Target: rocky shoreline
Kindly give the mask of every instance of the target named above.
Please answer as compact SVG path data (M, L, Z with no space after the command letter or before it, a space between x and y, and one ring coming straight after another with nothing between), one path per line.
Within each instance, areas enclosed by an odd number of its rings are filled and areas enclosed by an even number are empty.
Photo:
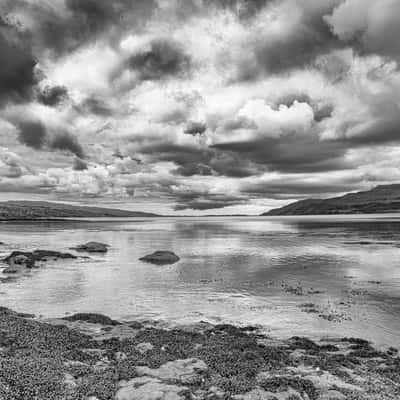
M277 399L296 400L329 400L398 399L400 395L400 359L396 349L390 348L385 351L377 351L366 340L350 338L324 340L314 342L306 338L294 337L288 340L277 340L263 335L254 327L240 327L202 323L196 325L170 329L161 329L151 322L120 322L99 314L79 314L57 319L41 320L0 307L0 400L34 399L99 400L181 400L193 399L222 400L273 400Z

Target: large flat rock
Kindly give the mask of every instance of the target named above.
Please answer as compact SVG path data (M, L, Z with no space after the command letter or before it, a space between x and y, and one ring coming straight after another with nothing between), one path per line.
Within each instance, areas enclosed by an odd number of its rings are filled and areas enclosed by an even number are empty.
M157 369L153 369L146 367L136 367L136 373L140 376L147 376L160 379L164 381L173 382L178 382L184 384L191 384L200 382L202 378L202 375L208 368L204 361L192 357L191 359L179 360L168 362Z
M138 377L140 378L135 378L127 382L121 382L120 387L115 396L115 400L184 400L190 393L187 387L163 383L161 380L150 377Z

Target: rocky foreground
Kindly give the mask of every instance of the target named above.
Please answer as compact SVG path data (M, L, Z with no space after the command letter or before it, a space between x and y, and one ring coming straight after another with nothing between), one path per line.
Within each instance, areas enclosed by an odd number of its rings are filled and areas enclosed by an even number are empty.
M5 308L0 308L0 400L34 399L143 400L228 399L243 400L284 399L289 400L400 399L400 359L395 348L377 352L366 340L349 338L318 342L296 337L282 342L262 335L253 327L242 328L226 325L210 325L205 323L177 329L161 329L150 323L122 323L98 314L79 314L55 320L34 320L33 316L17 313Z

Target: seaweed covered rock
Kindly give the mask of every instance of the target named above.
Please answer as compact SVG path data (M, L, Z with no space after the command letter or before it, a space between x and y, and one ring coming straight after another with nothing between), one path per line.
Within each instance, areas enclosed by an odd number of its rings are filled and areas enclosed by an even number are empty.
M71 249L81 252L96 253L106 253L108 250L109 245L99 242L92 241L81 245L79 245Z
M180 259L174 252L168 251L156 251L153 253L145 256L139 259L139 260L150 263L154 264L159 265L173 264L179 261Z
M62 318L63 320L70 321L81 321L95 324L108 325L113 326L120 325L121 323L106 316L101 314L91 313L79 313L73 315Z
M16 273L20 271L25 268L32 268L36 267L36 262L44 262L52 260L63 259L76 259L77 257L69 253L65 253L56 251L48 250L36 250L32 252L14 251L8 256L1 261L9 264L9 268L7 268L2 272L7 273Z

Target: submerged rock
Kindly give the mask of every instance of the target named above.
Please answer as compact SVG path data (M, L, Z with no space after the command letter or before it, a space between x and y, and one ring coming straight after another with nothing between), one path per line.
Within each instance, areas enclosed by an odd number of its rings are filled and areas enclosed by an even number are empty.
M91 241L71 249L78 251L93 253L106 253L108 250L109 245L99 242L97 242Z
M179 261L180 259L176 254L170 251L157 251L153 253L145 256L139 259L139 260L159 265L172 264L173 264Z
M77 257L69 253L64 253L56 251L48 250L36 250L32 252L13 251L9 256L1 260L11 266L2 271L5 273L16 273L20 272L25 268L36 268L36 262L45 262L50 260L63 259L76 259Z

